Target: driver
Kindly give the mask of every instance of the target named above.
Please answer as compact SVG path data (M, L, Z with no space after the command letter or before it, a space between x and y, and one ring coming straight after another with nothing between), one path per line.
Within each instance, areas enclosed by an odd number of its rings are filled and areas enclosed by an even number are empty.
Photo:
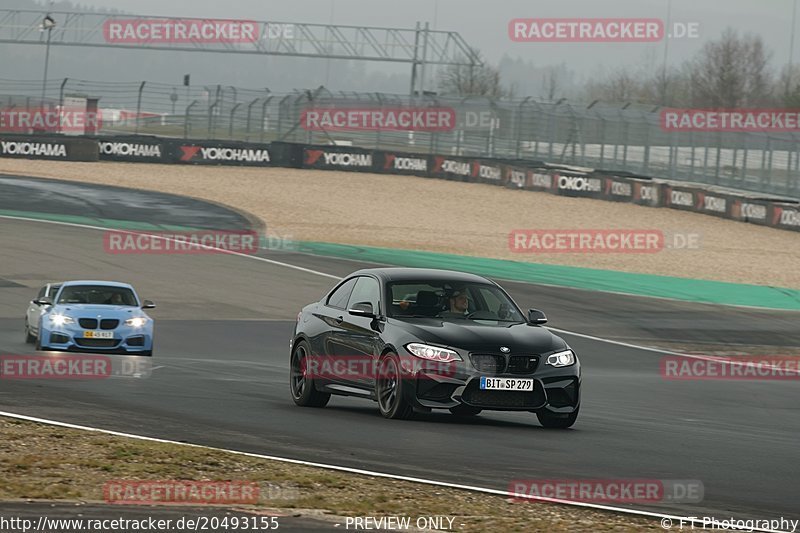
M466 287L462 286L457 286L447 291L449 310L443 311L440 315L441 317L452 318L464 318L468 313L469 302Z

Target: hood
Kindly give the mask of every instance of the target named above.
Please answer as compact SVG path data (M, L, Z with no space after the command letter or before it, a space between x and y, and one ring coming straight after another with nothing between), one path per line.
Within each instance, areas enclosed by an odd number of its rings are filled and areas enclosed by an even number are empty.
M79 317L96 318L98 315L104 318L130 318L134 317L145 316L143 312L139 307L131 306L99 305L91 304L60 304L53 307L51 312L63 314L73 317Z
M510 353L534 353L539 354L565 348L567 343L543 327L529 325L524 323L491 325L469 320L445 321L434 318L417 318L401 320L394 319L395 323L422 341L456 348L472 352L483 351L490 353L499 353L501 345L510 348Z

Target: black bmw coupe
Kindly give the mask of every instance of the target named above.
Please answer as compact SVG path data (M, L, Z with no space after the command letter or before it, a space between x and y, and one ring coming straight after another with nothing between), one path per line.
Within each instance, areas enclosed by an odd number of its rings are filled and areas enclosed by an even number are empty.
M581 376L578 357L565 341L542 326L547 320L543 312L530 308L526 315L497 283L477 275L433 269L379 268L360 270L346 277L319 301L304 307L299 314L290 346L290 387L294 402L301 406L324 407L332 395L357 396L377 401L381 413L388 418L409 418L413 413L445 408L457 416L475 416L483 410L535 412L541 425L550 428L572 427L579 413Z

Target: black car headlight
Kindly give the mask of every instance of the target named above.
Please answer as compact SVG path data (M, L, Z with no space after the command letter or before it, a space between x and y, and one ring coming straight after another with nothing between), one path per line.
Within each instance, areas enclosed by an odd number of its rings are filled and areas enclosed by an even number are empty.
M563 351L557 352L547 356L546 364L556 367L564 367L569 366L574 364L576 360L575 355L571 350L565 350Z
M439 362L447 362L462 361L462 360L458 353L452 350L440 347L419 343L411 343L405 346L410 353L419 358Z

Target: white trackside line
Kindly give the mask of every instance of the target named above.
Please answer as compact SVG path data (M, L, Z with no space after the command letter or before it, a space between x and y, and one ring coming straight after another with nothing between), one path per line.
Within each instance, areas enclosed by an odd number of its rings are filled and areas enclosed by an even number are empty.
M545 326L548 329L557 332L601 342L647 351L694 359L709 361L734 366L758 366L772 370L779 370L788 373L799 373L792 369L784 369L771 365L759 365L751 360L739 361L721 356L712 356L697 354L689 354L656 348L637 345L575 332L567 330Z
M361 469L267 455L207 446L198 444L175 441L68 423L2 411L0 411L0 417L5 417L43 424L140 440L184 446L229 453L250 457L349 473L423 484L482 493L517 499L529 499L533 501L568 505L578 507L617 512L651 518L658 518L682 521L688 527L694 524L702 524L702 520L647 511L583 502L513 494L508 491L474 486L392 474ZM774 530L751 528L747 528L748 531L755 531L771 533L781 533ZM731 530L745 530L732 527Z
M167 241L178 242L177 240L156 234L148 233L147 230L128 230L74 223L46 220L24 217L20 217L5 215L0 215L0 218L38 222L75 227L92 229L102 231L111 231L130 234L144 234ZM269 259L214 247L206 245L189 243L183 243L205 249L215 250L221 253L250 258L256 260L305 272L337 280L341 279L341 277L325 273L291 264Z

